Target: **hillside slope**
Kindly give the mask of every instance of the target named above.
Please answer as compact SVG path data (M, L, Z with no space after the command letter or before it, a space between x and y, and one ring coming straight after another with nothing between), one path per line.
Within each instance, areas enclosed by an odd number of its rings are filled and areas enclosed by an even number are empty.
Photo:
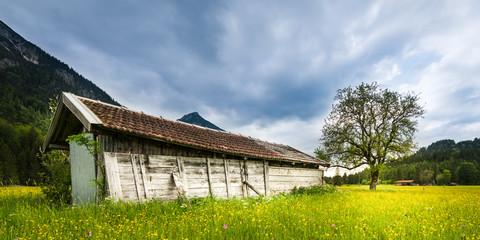
M71 92L77 95L100 100L111 104L120 105L104 91L98 87L92 82L86 79L64 63L50 55L32 43L26 40L10 28L4 23L0 21L0 98L1 102L0 107L0 117L13 124L26 124L33 125L45 132L47 125L45 120L49 113L48 104L50 98L54 98L59 95L62 91Z
M118 105L108 94L93 83L80 75L68 66L25 39L10 28L4 23L0 21L0 186L8 184L36 185L41 179L39 173L45 170L37 156L50 122L51 114L49 107L50 99L54 99L63 91L70 92L77 95L99 100L113 104Z

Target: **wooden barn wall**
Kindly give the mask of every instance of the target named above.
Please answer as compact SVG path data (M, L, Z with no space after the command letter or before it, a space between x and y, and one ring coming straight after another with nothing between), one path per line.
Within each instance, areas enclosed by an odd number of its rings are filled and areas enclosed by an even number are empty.
M318 169L298 168L279 167L275 167L269 166L269 176L270 188L271 194L276 194L282 192L291 192L294 187L306 187L315 185L319 185L323 183L323 175L322 171Z
M244 197L273 194L290 191L295 187L322 184L322 171L316 165L300 164L278 161L268 161L257 159L245 159L239 156L224 155L133 136L113 134L109 135L99 135L97 139L101 143L104 153L99 155L100 160L105 163L108 192L116 198L131 201L142 199L154 199L173 200L183 195L189 198L196 197L214 196L220 198Z

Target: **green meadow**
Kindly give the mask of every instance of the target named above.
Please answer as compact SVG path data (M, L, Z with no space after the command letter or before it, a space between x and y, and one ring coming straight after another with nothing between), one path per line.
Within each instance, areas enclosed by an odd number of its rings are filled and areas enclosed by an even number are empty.
M185 202L178 201L172 202L151 201L146 203L106 202L100 205L92 205L83 207L53 204L47 201L38 187L0 187L0 235L2 239L247 239L480 239L480 186L430 187L411 187L379 185L376 191L369 191L366 186L344 186L333 192L318 194L289 194L260 198L222 200L209 198L195 199Z

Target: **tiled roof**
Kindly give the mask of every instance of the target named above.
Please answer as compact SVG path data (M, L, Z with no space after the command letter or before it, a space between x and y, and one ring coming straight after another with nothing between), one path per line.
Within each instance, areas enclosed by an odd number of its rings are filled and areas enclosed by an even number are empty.
M98 101L94 101L89 99L78 97L78 99L90 109L102 122L103 127L110 129L134 134L166 141L179 144L228 154L265 159L282 160L319 164L325 165L327 163L299 151L289 146L267 142L243 136L221 131L214 130L180 122L168 120L158 117L148 115L108 104Z
M395 182L397 183L411 183L415 180L399 180L397 181Z

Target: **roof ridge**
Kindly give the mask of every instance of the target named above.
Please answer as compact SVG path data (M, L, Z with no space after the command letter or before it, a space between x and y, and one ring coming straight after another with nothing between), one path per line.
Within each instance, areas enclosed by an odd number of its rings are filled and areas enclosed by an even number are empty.
M100 100L96 99L95 100L93 99L88 98L81 96L79 96L70 92L67 92L77 98L86 100L91 101L92 101L104 104L104 105L108 105L113 107L125 109L129 109L124 106L123 105L119 106L104 102Z

